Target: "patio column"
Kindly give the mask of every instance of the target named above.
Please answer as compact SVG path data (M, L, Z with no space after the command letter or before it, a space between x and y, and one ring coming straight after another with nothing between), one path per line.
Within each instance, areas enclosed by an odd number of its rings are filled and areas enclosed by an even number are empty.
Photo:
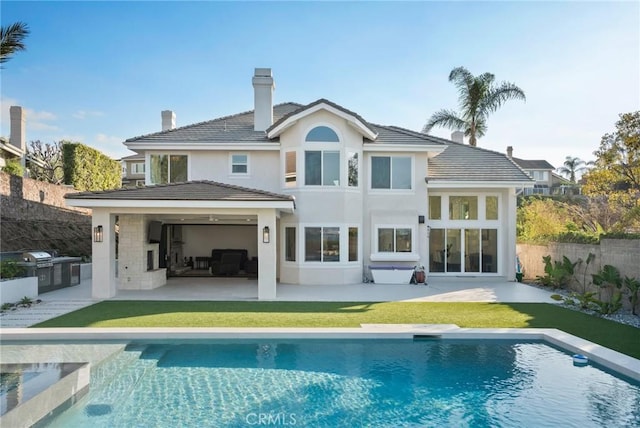
M508 213L507 220L508 218L506 229L505 231L507 235L506 256L502 259L505 259L505 268L503 271L508 281L515 281L516 259L516 247L517 235L516 228L517 206L516 188L509 188L507 192L507 209Z
M92 297L96 299L104 299L116 296L115 259L115 216L111 214L108 210L95 208L94 207L92 217ZM102 233L102 242L96 242L96 238L95 233L100 226Z
M277 237L276 224L276 214L275 209L259 209L258 214L257 228L258 236L258 300L274 300L276 297L276 241ZM264 239L265 228L268 228L269 242L265 244Z

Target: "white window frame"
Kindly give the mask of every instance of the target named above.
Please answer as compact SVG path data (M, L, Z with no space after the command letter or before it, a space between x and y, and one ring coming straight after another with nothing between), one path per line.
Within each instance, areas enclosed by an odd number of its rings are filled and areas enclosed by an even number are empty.
M250 177L250 154L245 152L229 152L229 175L233 177ZM246 165L246 172L233 172L233 165ZM234 156L246 156L246 163L242 163L234 162Z
M300 235L299 231L300 229L297 225L293 224L282 224L282 235L281 239L282 245L282 262L288 265L294 266L300 264ZM287 252L286 229L295 229L295 243L294 254L295 260L291 261L287 259Z
M139 162L132 162L131 165L131 174L134 175L140 175L145 174L146 170L146 163L143 161ZM142 171L139 170L141 165Z
M301 187L300 182L300 166L299 151L295 149L285 149L287 148L281 150L281 165L282 189L298 189ZM295 181L295 185L288 185L287 180L287 153L294 153L294 157L296 165L295 174L296 179Z
M503 211L503 201L502 194L498 192L492 192L488 191L480 192L458 191L454 192L430 192L428 196L440 196L441 200L441 220L430 219L426 218L431 227L441 227L441 225L447 225L443 227L483 228L492 228L503 219L504 215ZM466 219L453 220L449 219L449 201L451 196L473 196L478 198L478 220L464 220ZM497 197L498 204L497 209L498 215L498 219L487 220L486 215L486 196L492 196Z
M349 147L345 147L344 152L345 165L344 172L345 176L344 183L344 187L349 190L357 190L361 188L362 178L362 169L363 155L362 151ZM358 163L357 168L357 186L349 186L349 154L356 154Z
M162 155L171 156L187 156L187 181L192 181L192 166L191 161L192 156L187 152L178 151L180 152L147 152L145 155L145 163L150 167L145 169L145 182L154 185L159 183L153 183L151 179L151 156L164 156ZM167 172L169 178L170 176L170 160L168 166L169 170ZM168 184L172 183L169 180Z
M368 188L370 193L415 193L415 156L411 154L371 153L369 157L368 165L369 169L368 180ZM393 163L391 159L394 158L410 158L411 164L411 169L410 173L411 185L410 189L397 189L393 188L392 173ZM386 157L390 158L390 171L391 179L390 188L387 189L383 188L372 188L374 171L373 168L373 157Z
M348 187L346 182L345 155L343 145L344 138L340 130L330 123L324 122L316 122L304 129L302 140L302 149L296 159L297 173L297 188L316 189L330 190L331 189L343 189ZM321 183L317 185L306 185L306 151L317 151L321 152ZM322 184L324 173L324 152L338 152L338 159L339 163L338 168L339 174L338 181L338 185L326 185ZM306 141L306 137L310 131L319 126L324 126L329 128L335 132L338 137L339 141L337 142Z
M300 248L301 256L300 263L308 265L320 265L329 267L338 265L344 263L344 249L345 251L344 242L344 228L338 224L306 224L300 226L301 232L302 230L301 237L302 244ZM339 244L339 259L336 261L327 261L321 260L317 261L311 260L306 260L306 228L321 228L321 238L320 240L321 244L320 251L322 256L323 252L324 229L329 228L338 228Z
M373 227L371 239L372 253L370 256L371 261L416 261L420 260L420 255L418 251L417 232L416 226L413 224L394 224L375 224ZM400 229L411 229L411 252L385 252L381 252L378 247L379 233L379 229L394 229L394 242L395 240L395 230Z

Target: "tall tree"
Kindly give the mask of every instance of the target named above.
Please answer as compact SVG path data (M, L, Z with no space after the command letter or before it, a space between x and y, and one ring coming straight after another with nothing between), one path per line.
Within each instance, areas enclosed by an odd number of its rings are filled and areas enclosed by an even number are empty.
M485 135L487 128L487 120L490 114L498 110L506 100L515 99L526 101L525 93L515 84L508 82L502 82L494 85L495 76L489 72L474 77L465 67L457 67L452 70L448 79L457 87L459 94L458 98L460 110L459 112L443 109L438 111L431 116L423 128L423 133L428 133L435 125L463 132L469 139L470 146L477 146L477 139Z
M589 197L604 199L613 208L625 213L625 219L620 223L619 228L640 228L640 110L629 113L621 114L620 119L616 124L616 130L612 133L606 134L602 137L599 149L594 152L596 159L594 165L583 177L584 182L583 193Z
M577 157L566 156L565 160L562 167L558 168L558 172L563 175L567 176L572 183L576 183L576 173L581 173L587 169L583 166L587 164L584 161Z
M4 63L9 60L15 52L26 50L26 47L22 40L29 34L29 30L27 24L22 22L17 22L6 27L0 27L0 63Z
M63 171L62 142L55 142L52 144L43 144L41 141L37 140L29 143L28 151L29 157L35 161L30 163L29 171L31 178L55 184L62 184L64 176Z

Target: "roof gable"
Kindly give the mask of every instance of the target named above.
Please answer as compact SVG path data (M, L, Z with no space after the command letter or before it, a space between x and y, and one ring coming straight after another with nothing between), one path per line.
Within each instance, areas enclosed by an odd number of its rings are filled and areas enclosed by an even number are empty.
M375 130L361 117L357 114L343 107L328 100L321 98L286 115L275 121L273 125L267 129L267 136L271 139L276 138L284 131L292 126L300 119L321 110L325 110L344 119L364 137L373 140L378 136Z

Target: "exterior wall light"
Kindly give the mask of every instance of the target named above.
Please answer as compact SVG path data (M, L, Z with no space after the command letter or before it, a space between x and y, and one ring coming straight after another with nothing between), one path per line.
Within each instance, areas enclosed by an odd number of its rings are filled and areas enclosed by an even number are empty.
M98 227L94 227L93 232L94 243L95 242L103 242L103 226L101 225L96 226Z
M270 241L270 231L268 226L265 226L263 229L263 243L269 243Z

